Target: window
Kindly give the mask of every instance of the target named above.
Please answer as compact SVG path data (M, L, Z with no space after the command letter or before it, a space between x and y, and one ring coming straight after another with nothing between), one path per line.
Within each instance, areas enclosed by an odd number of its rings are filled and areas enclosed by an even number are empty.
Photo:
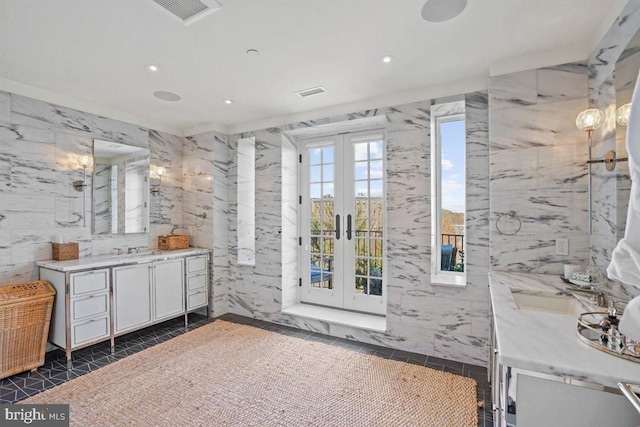
M238 144L238 162L237 207L237 229L238 251L238 264L255 266L255 137L239 139Z
M465 271L465 255L466 169L466 138L464 108L463 102L451 103L432 106L432 230L432 283L465 286L466 282Z

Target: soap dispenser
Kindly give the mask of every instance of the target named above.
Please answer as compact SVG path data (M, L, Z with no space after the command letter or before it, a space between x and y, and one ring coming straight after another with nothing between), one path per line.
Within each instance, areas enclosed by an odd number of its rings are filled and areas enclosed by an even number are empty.
M613 301L609 301L609 303L607 311L607 317L611 325L617 327L619 323L619 319L617 316L617 310L615 306L615 302Z

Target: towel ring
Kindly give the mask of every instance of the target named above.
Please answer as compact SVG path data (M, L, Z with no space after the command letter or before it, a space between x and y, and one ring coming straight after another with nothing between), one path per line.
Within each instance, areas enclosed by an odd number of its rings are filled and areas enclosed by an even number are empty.
M496 229L500 235L506 235L508 236L517 234L521 229L522 225L522 221L521 220L518 216L515 211L512 210L507 213L502 213L498 215L496 222ZM499 226L499 221L500 223L501 218L505 217L505 216L511 219L516 219L518 222L518 226L516 230L514 232L510 233L506 233L501 230Z

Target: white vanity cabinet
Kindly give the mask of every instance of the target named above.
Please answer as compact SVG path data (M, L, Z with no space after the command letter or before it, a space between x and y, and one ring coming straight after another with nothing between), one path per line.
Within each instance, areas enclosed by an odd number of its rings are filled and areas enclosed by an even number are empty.
M492 375L494 422L494 427L528 427L551 426L581 427L586 426L637 426L640 421L640 417L631 405L618 393L617 389L584 382L554 375L508 367L498 363L493 365Z
M110 326L109 269L100 269L87 272L70 274L70 319L71 327L70 334L71 348L77 348L89 342L110 338Z
M150 325L150 324L185 314L184 291L183 259L168 260L122 267L113 268L114 289L113 293L114 307L114 326L116 335Z
M154 321L159 321L181 315L185 312L184 281L184 264L182 259L176 259L153 263L153 284L152 288L153 316Z
M208 305L208 256L196 256L186 258L186 289L187 311L191 311Z
M149 263L136 265L113 268L113 278L114 282L113 291L113 303L114 333L117 335L136 329L144 327L152 323L152 315L151 304L152 286L151 281L153 264Z
M53 284L57 292L54 308L56 315L52 316L49 340L58 347L73 349L82 347L88 343L109 339L111 333L110 320L110 276L109 269L99 269L75 273L69 273L67 281L64 273L50 270L41 270L40 278Z
M54 302L49 341L65 350L69 366L72 351L110 339L112 352L115 344L115 337L157 323L184 315L186 324L188 320L187 312L208 306L209 262L209 250L190 247L190 249L116 257L97 257L68 261L45 261L37 263L40 268L40 279L48 281L56 288L57 294Z

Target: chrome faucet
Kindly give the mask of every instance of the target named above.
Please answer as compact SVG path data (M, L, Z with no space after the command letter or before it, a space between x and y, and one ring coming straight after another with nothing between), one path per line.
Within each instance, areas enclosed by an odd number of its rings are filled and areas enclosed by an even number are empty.
M590 295L589 301L593 304L599 307L607 307L607 297L605 293L600 290L597 290L593 285L590 289L573 289L567 288L566 292L573 294L581 294Z

